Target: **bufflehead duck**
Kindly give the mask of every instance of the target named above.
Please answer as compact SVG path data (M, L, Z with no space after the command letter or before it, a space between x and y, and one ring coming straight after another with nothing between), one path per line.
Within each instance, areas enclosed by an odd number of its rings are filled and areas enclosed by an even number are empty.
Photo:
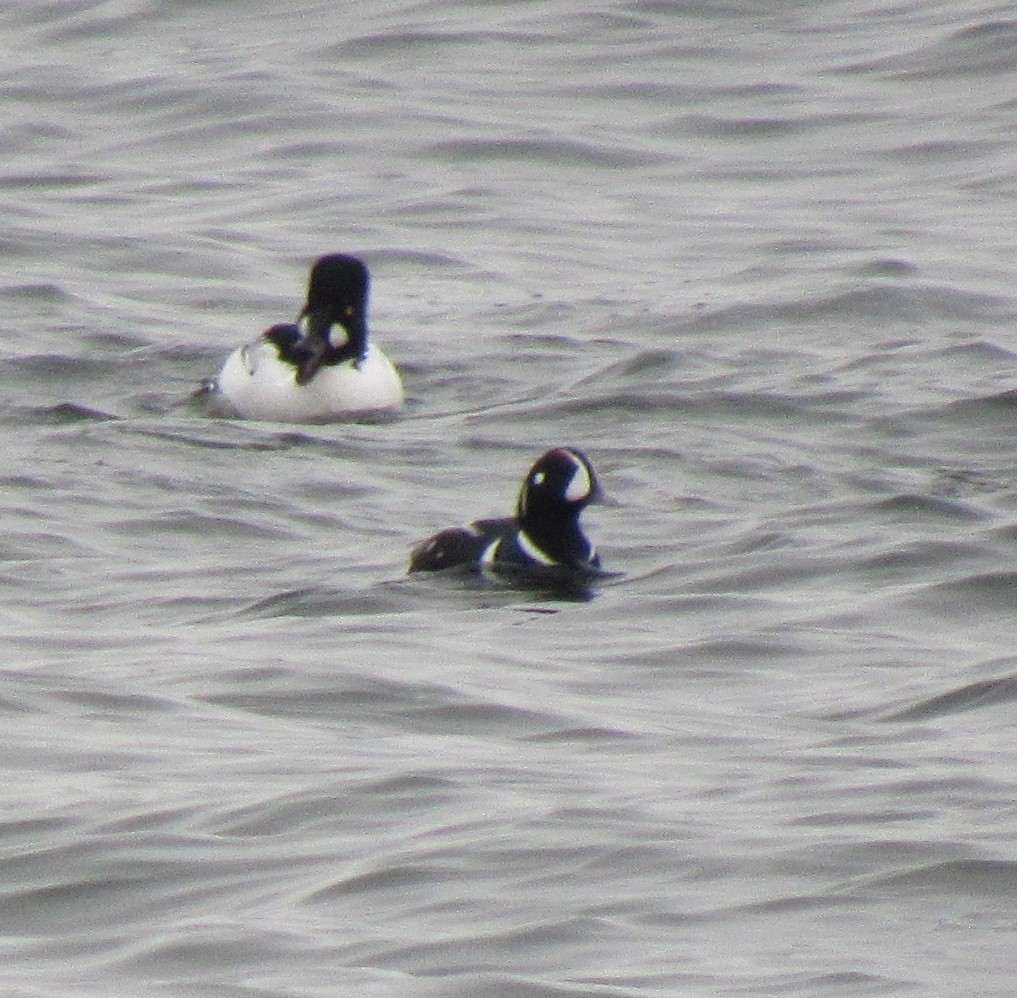
M208 386L216 407L229 414L243 418L298 423L321 422L363 412L395 409L403 405L403 390L399 374L385 355L369 341L366 317L369 283L368 267L356 257L332 253L318 259L311 269L306 302L295 323L274 325L256 341L231 352L217 376ZM333 339L340 328L346 339L338 343Z
M601 491L590 461L578 449L562 447L547 451L531 468L522 484L515 518L478 520L469 526L445 530L413 547L408 572L435 571L461 566L517 580L541 583L581 583L602 575L599 556L579 526L579 515L587 505L601 499Z

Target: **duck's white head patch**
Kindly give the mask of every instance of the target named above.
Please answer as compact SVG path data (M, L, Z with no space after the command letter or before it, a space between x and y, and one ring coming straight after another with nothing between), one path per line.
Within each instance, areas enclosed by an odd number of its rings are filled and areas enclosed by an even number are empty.
M584 462L570 454L574 465L574 470L563 497L569 502L579 502L587 499L593 494L593 486L589 471Z

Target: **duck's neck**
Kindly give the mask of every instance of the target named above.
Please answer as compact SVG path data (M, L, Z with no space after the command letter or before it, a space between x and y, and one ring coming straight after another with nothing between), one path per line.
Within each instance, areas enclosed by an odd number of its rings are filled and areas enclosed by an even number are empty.
M589 562L592 552L592 546L579 526L578 513L552 518L528 516L521 517L518 521L520 529L537 548L555 562L568 565Z

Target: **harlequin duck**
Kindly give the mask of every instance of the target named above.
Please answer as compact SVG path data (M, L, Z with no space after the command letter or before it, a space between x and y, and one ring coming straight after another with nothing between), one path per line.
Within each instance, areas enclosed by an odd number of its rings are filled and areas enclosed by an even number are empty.
M466 527L447 529L420 543L412 551L408 572L431 572L461 566L517 581L577 583L602 576L600 558L579 525L579 515L585 507L601 498L601 491L592 466L584 454L575 448L560 447L549 451L539 458L529 471L521 487L515 518L479 520Z

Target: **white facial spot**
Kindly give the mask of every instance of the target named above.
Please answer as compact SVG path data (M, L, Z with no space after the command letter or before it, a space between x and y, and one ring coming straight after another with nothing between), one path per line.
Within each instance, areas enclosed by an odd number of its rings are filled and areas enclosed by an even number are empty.
M589 497L592 492L592 484L588 470L582 463L577 461L575 465L575 470L565 492L565 499L569 502L577 502Z

